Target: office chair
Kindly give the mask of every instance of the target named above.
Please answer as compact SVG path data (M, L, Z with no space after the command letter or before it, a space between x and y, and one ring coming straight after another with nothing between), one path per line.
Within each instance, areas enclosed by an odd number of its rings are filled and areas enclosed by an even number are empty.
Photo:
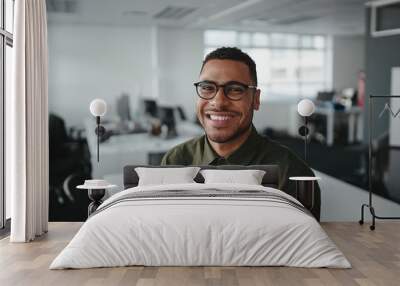
M77 191L75 187L80 184L86 179L90 179L92 169L90 161L90 155L88 145L86 139L82 138L80 131L73 131L78 138L68 134L63 119L55 114L50 114L49 119L49 221L84 221L87 216L87 206L89 202L87 194L81 191Z

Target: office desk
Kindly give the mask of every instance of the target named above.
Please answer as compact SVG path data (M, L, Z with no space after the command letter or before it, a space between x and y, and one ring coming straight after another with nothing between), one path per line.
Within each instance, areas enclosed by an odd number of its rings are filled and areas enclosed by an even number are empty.
M131 134L127 135L113 136L106 142L100 144L100 162L97 162L96 152L91 152L92 172L92 176L95 178L101 178L105 175L110 174L122 173L123 167L129 164L148 164L148 153L157 153L166 152L173 147L194 137L190 136L179 136L172 139L165 139L147 134Z
M327 145L332 146L334 142L334 135L335 119L336 115L344 114L348 118L347 122L348 126L348 143L354 143L356 137L357 141L361 141L363 134L363 118L362 114L363 110L359 107L352 107L347 109L341 110L335 110L332 106L328 106L324 107L318 106L315 110L314 114L318 114L326 116L327 119L326 124L326 128L327 132L326 136L327 140Z
M179 136L170 139L166 139L161 136L153 136L147 133L125 134L121 135L111 136L107 141L100 143L100 162L97 162L97 141L95 133L94 135L95 123L91 120L86 120L85 125L89 149L91 157L92 171L92 177L100 179L110 175L120 174L122 179L123 166L128 165L142 164L147 165L149 153L159 153L166 152L177 145L195 137L203 134L203 129L192 123L188 123L177 125L177 131Z

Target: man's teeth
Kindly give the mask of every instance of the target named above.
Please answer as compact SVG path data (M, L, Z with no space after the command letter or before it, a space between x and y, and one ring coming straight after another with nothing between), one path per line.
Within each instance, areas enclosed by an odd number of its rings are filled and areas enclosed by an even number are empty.
M210 115L210 119L212 120L216 120L221 121L230 119L230 116L222 116L214 115Z

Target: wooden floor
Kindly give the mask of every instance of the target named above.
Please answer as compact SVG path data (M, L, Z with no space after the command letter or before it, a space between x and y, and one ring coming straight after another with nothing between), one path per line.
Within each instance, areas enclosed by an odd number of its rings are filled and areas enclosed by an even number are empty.
M41 238L31 243L23 244L10 244L8 237L0 241L0 285L53 285L57 286L66 285L70 286L81 285L133 285L142 286L165 285L169 286L190 285L253 285L257 286L266 285L366 285L380 285L385 286L400 285L400 222L378 222L376 230L371 232L367 225L361 226L356 223L322 223L323 227L350 261L354 268L348 270L336 269L314 269L279 267L132 267L89 269L83 270L48 270L49 265L54 258L59 253L80 227L81 223L50 223L49 233Z

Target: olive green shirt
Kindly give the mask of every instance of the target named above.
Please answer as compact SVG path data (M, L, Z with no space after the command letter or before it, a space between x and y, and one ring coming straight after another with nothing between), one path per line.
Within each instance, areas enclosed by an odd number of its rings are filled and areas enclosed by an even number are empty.
M254 126L249 136L245 142L236 150L226 158L219 156L213 149L205 135L195 138L176 146L165 154L160 165L279 165L280 169L279 188L289 194L295 195L295 182L289 181L289 177L294 176L314 176L314 174L307 164L286 147L276 142L258 134ZM314 208L311 211L315 217L319 220L320 214L320 190L317 183L314 190L315 202Z

